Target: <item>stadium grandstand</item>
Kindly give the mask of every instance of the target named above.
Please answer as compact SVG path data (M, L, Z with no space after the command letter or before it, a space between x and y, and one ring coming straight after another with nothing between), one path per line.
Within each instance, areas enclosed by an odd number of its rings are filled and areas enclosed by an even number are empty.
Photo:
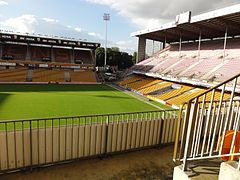
M130 69L126 80L120 81L118 84L156 101L178 108L184 102L214 86L230 78L240 72L239 59L240 42L238 18L238 9L236 5L231 7L195 16L191 16L191 12L182 13L176 17L176 21L163 25L159 28L145 30L133 33L131 35L139 38L138 53L138 63ZM146 55L146 40L151 40L162 43L162 49L154 54L150 57L145 59ZM216 97L220 97L219 92L217 92ZM136 75L131 76L132 73Z
M97 81L95 73L95 64L96 66L95 52L96 48L100 47L100 43L85 42L80 40L61 38L38 35L22 34L5 31L0 31L0 78L0 82L50 82L66 82L79 83L86 82L93 83Z
M124 77L113 83L96 83L95 64L95 51L101 44L68 39L0 32L0 99L2 99L0 113L0 175L24 169L30 169L59 164L92 157L105 157L109 155L147 148L172 146L173 160L178 164L182 164L174 169L173 180L189 179L189 175L194 177L195 168L189 165L196 163L200 160L205 169L211 168L208 160L215 160L220 163L224 161L223 166L231 160L229 165L234 169L234 173L220 172L220 176L232 179L239 179L240 161L240 54L240 4L198 15L192 16L190 11L178 15L174 21L155 28L132 33L132 36L138 37L138 62L133 66L122 73ZM146 55L147 40L160 42L160 50L150 57ZM162 156L167 156L169 152L160 151ZM203 179L209 179L205 172ZM158 176L160 168L156 168ZM137 155L135 160L141 158Z
M239 104L240 82L239 76L240 68L240 4L193 16L189 11L176 16L176 21L162 25L157 28L144 30L132 33L132 36L138 37L138 63L128 70L128 73L124 80L119 81L117 85L147 97L148 98L171 106L175 108L180 108L180 113L183 117L179 116L178 126L175 141L174 160L183 164L175 168L173 179L190 179L187 177L195 174L188 168L192 165L188 165L196 163L200 160L218 159L219 158L226 161L231 160L237 160L232 163L227 162L221 165L225 167L229 165L236 169L235 173L226 175L226 171L221 169L219 177L223 179L239 179L240 162L236 163L239 159L240 126L239 113ZM161 49L150 57L146 56L147 40L157 41L162 43ZM205 162L205 166L208 166L208 162Z

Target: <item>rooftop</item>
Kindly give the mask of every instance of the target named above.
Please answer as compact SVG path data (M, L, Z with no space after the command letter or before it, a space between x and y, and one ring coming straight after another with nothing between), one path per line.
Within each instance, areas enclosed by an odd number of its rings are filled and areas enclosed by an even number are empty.
M100 47L100 43L85 41L87 40L80 40L72 38L61 37L55 36L51 36L36 34L31 34L17 33L10 31L6 31L0 30L0 42L3 43L13 42L22 43L40 44L45 45L59 46L68 47L73 47L82 48L95 49L99 47Z
M220 38L225 36L226 28L228 36L236 36L240 35L240 30L239 32L240 24L240 4L235 5L220 9L194 16L191 16L191 12L186 12L181 14L177 16L175 21L162 25L156 28L148 29L143 30L132 33L131 36L141 37L154 40L163 42L166 40L167 43L174 42L178 42L181 36L183 41L199 40L200 31L201 33L202 39L207 39Z

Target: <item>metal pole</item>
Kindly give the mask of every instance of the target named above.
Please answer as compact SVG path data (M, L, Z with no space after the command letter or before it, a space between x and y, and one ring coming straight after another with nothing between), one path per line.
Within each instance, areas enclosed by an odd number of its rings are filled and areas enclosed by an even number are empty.
M152 50L152 55L154 55L154 39L153 42L152 47L153 45Z
M2 51L3 47L2 49L3 45L2 41L0 41L0 59L2 59L3 53L3 49Z
M27 42L27 47L26 51L27 49L26 56L25 60L29 60L30 59L29 56L29 42Z
M200 56L201 46L201 30L199 36L198 50L198 62L200 60Z
M166 45L166 40L167 42L166 37L165 35L165 39L163 43L162 44L162 49L165 49Z
M105 27L105 32L106 36L105 43L105 54L104 63L104 67L106 67L107 63L107 39L108 41L107 37L108 33L107 31L108 25L107 27L107 22L110 21L110 14L104 13L103 20L106 22Z
M107 61L107 20L104 22L106 22L105 26L106 24L105 29L106 38L105 43L105 54L104 67L106 67Z
M181 57L181 53L182 45L182 36L180 36L179 49L179 59Z
M73 46L72 48L72 62L70 63L75 63L75 50Z
M222 63L224 63L225 58L226 54L226 50L227 40L228 31L228 27L226 25L225 35L224 44L224 48L223 61Z
M165 35L164 47L165 49L167 41L167 37Z

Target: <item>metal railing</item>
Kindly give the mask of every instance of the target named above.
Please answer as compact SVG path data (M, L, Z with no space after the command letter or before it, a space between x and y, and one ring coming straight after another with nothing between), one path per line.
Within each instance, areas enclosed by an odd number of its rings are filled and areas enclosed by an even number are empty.
M178 120L178 124L175 142L174 153L173 157L174 161L183 161L183 170L187 170L187 163L191 161L204 159L219 158L227 160L230 159L237 159L240 154L239 147L240 149L240 101L237 84L240 74L239 74L193 98L181 106ZM231 91L225 91L231 89Z
M136 112L132 113L110 114L101 115L81 116L65 117L41 119L36 119L9 121L0 121L0 174L17 170L25 169L29 169L46 165L50 165L96 156L96 157L113 153L122 152L161 145L175 142L175 134L177 127L177 121L178 111L174 110L162 110L160 111Z

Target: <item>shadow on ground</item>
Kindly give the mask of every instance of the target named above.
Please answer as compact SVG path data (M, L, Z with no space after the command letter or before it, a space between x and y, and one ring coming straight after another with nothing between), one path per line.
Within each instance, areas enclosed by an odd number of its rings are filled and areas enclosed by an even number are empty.
M173 166L173 164L168 164L164 166L159 167L157 164L153 163L152 164L145 167L136 167L128 170L124 170L122 171L110 178L110 180L124 180L122 179L131 180L153 180L172 180L173 176L173 170L172 172Z
M43 180L51 180L55 179L62 180L69 180L67 179L76 180L117 180L168 180L172 179L173 169L175 165L172 160L173 146L161 147L163 148L145 150L109 156L103 159L94 159L82 160L75 162L67 164L60 165L36 169L31 172L20 172L12 174L0 176L0 179L17 180Z

